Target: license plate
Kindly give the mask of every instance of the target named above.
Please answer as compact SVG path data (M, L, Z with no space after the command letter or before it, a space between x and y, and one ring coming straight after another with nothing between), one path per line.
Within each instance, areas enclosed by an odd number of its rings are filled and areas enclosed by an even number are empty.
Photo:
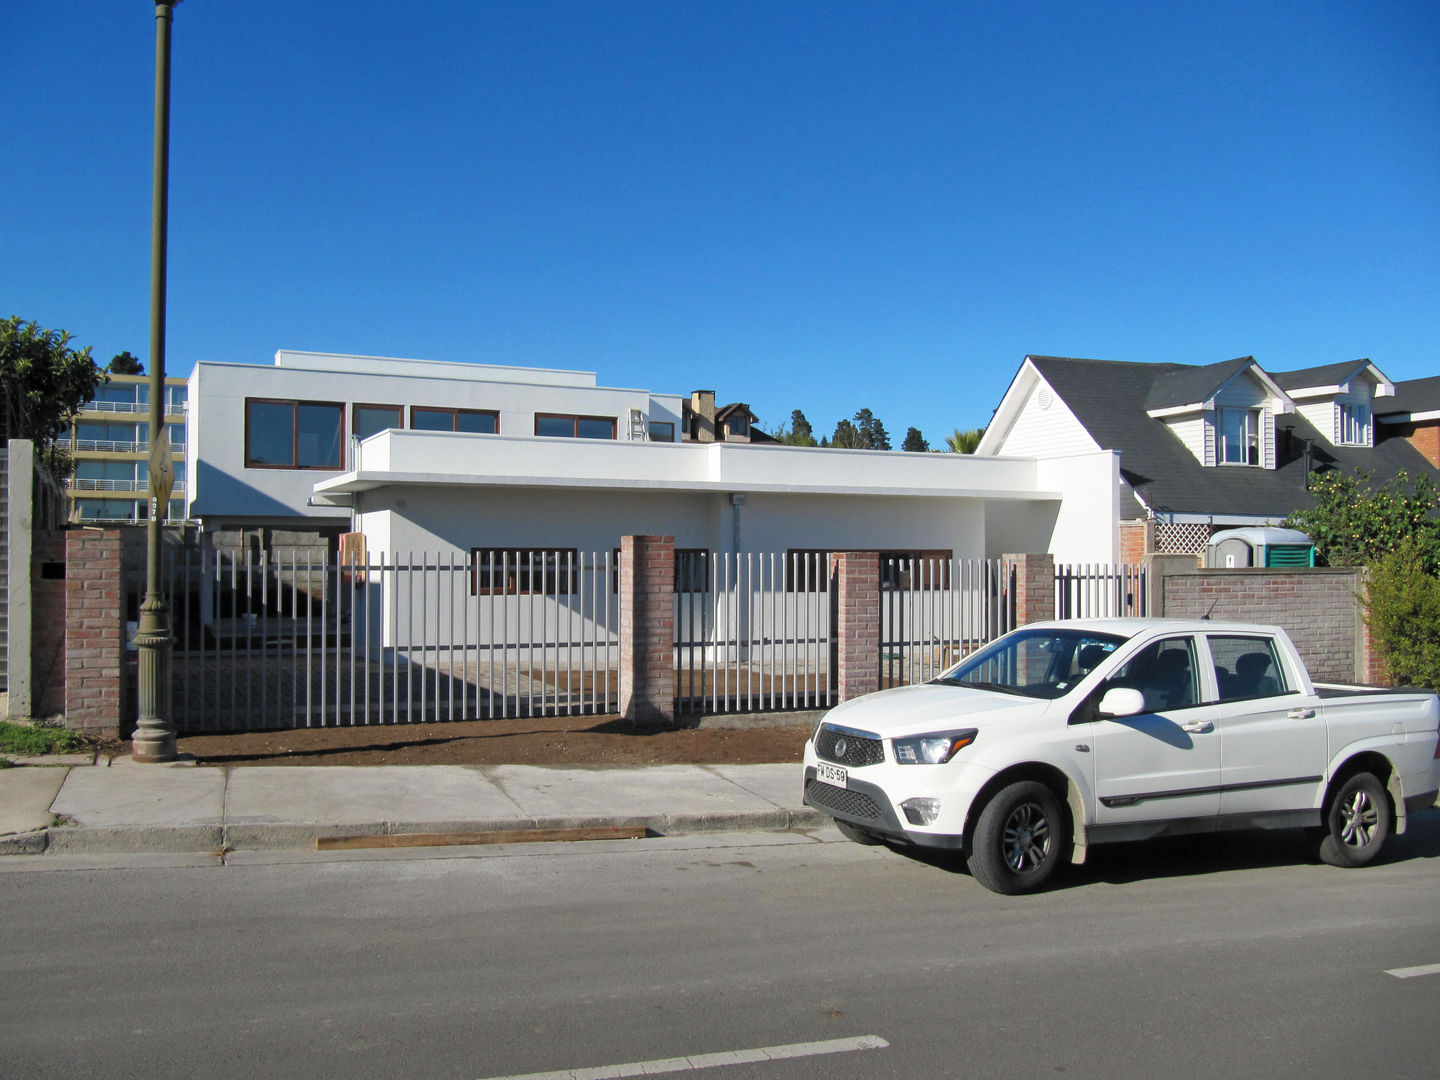
M829 784L843 788L847 787L847 770L839 766L823 763L817 763L816 768L817 779Z

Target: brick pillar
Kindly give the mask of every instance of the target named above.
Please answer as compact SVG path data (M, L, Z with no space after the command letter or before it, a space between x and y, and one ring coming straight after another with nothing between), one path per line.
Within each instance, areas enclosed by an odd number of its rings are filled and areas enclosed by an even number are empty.
M57 531L35 534L33 552L36 569L32 577L32 605L33 627L32 650L32 691L31 712L36 717L49 717L65 712L65 647L67 631L66 612L66 533Z
M838 552L833 556L832 591L834 616L832 629L836 664L838 699L843 701L876 691L880 688L880 589L878 552Z
M674 538L670 536L625 536L621 540L619 574L620 649L619 706L623 717L636 725L669 728L675 721L674 635Z
M121 714L125 650L125 625L123 605L123 544L121 532L78 529L67 533L66 556L65 710L67 727L121 737L126 724Z
M1014 569L1014 590L1015 624L1018 628L1032 622L1055 619L1055 580L1054 557L1049 554L1012 554L1003 557Z

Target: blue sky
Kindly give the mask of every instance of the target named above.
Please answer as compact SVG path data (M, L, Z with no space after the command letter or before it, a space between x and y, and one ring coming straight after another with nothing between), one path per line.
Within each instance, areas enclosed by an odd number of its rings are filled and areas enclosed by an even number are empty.
M186 0L175 10L168 347L171 374L204 360L268 363L279 348L595 370L601 384L680 392L702 387L751 404L768 428L802 408L819 434L863 406L873 409L896 440L913 424L938 444L950 430L984 425L1025 353L1204 364L1250 353L1272 371L1368 357L1395 380L1440 374L1440 6L1428 2L1180 3L744 2L484 2L480 0ZM0 178L6 252L0 262L0 312L71 330L103 362L124 348L147 360L154 23L150 0L5 4L0 23L11 61L0 72L0 102L9 150Z

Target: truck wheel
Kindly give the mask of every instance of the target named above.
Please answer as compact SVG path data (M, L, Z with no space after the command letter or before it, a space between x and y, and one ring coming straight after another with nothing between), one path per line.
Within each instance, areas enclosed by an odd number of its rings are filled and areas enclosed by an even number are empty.
M837 819L833 819L836 827L843 836L855 843L865 846L878 846L883 842L869 833L850 823Z
M1390 809L1385 790L1377 778L1369 772L1360 772L1350 777L1336 793L1326 813L1324 833L1319 849L1320 858L1326 863L1340 867L1359 867L1371 862L1379 853L1390 833Z
M1035 890L1046 882L1058 866L1065 841L1066 824L1055 795L1044 785L1035 781L1022 781L1007 786L992 797L979 815L967 864L974 878L991 891L1009 895Z

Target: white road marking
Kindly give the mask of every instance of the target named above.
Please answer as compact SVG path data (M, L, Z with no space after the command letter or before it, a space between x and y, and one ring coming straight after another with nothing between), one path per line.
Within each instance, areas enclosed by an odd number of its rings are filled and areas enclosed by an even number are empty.
M619 1080L630 1077L699 1070L707 1068L884 1048L890 1045L880 1036L866 1035L851 1038L783 1045L595 1067L491 1077L485 1080Z
M1384 973L1398 978L1405 979L1433 975L1440 975L1440 963L1419 966L1386 970Z

